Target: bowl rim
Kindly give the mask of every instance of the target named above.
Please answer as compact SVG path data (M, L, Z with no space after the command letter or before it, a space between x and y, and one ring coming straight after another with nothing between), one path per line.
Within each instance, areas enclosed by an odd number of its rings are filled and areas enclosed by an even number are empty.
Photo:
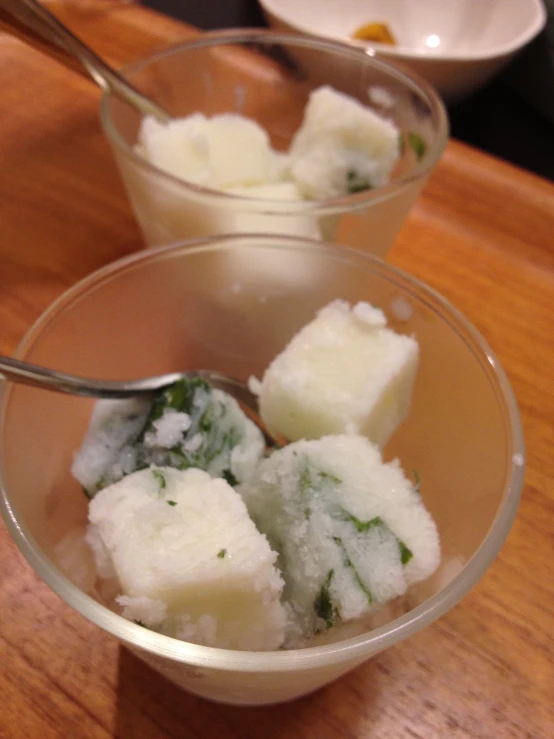
M491 60L514 53L525 46L537 36L545 27L547 20L546 8L541 0L527 0L528 7L534 7L535 13L528 25L511 41L491 47L488 51L482 51L462 53L431 54L404 46L392 46L375 42L370 42L325 34L317 32L306 24L298 22L289 15L283 15L280 9L279 0L259 0L266 16L271 15L300 33L325 38L340 40L357 48L365 49L368 54L375 53L383 59L397 59L407 62L411 59L424 60L431 62L474 62Z
M77 299L84 296L98 284L116 278L119 274L149 261L169 258L180 253L191 254L256 245L260 248L273 248L313 252L314 246L327 258L349 263L387 280L440 314L466 343L496 386L494 390L507 418L507 443L511 443L512 463L506 471L504 496L487 534L473 555L449 584L418 606L384 626L334 644L268 652L249 652L196 645L153 632L125 619L80 590L46 556L25 525L18 521L3 481L3 462L0 455L0 511L10 534L24 557L39 576L61 599L84 617L131 647L187 665L229 671L276 673L298 669L312 669L351 660L361 660L390 646L436 620L457 604L480 580L497 556L510 530L517 512L524 480L525 452L520 414L515 397L507 377L498 360L480 333L452 304L432 288L408 273L372 255L341 245L272 234L248 234L210 237L179 242L163 247L137 252L114 261L86 276L60 295L30 327L14 352L14 356L21 358L46 326ZM11 386L6 380L0 386L0 433L3 433Z
M412 93L424 98L436 123L437 133L434 145L429 147L429 155L422 157L408 174L390 182L385 186L335 198L294 202L280 200L260 199L200 186L177 177L151 163L135 151L125 140L114 123L110 113L110 102L117 97L108 91L103 92L100 102L100 120L104 131L115 151L130 159L139 168L197 197L209 198L211 202L222 205L242 203L246 205L260 203L260 212L267 208L269 213L274 213L273 204L280 204L278 211L284 215L301 213L317 216L342 213L365 208L368 204L388 199L430 173L441 158L449 136L449 120L444 103L434 87L418 74L409 70L401 69L355 45L332 39L294 33L281 33L266 29L236 28L207 32L198 37L174 44L125 64L118 72L127 78L140 71L152 63L185 51L217 45L234 44L242 42L256 44L285 44L340 54L367 64L387 74L411 89Z

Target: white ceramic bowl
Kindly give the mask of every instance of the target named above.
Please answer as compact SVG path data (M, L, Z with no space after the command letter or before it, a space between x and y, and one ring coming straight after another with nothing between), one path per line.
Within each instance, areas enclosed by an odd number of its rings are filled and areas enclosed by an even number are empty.
M435 86L447 103L454 103L466 97L481 87L505 67L512 58L542 30L546 22L546 13L542 0L366 0L303 0L259 0L269 24L277 29L321 36L363 45L385 60L403 65L424 77ZM396 46L352 40L352 35L357 28L371 22L386 23L397 42Z

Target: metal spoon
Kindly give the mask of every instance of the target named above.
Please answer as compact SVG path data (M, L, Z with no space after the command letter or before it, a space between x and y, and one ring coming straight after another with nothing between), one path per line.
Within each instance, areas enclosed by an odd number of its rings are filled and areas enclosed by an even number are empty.
M200 378L209 382L214 386L232 395L254 413L258 413L258 399L243 382L214 370L193 370L181 373L171 373L137 380L121 381L98 380L76 376L0 355L0 377L18 383L67 394L96 398L113 399L129 398L152 393L163 389L183 378L189 379Z
M172 373L135 380L119 381L99 380L72 375L29 363L0 354L0 378L17 383L66 394L103 399L121 399L149 394L162 390L181 379L192 379L199 378L205 380L215 387L228 393L243 405L248 416L259 428L268 447L282 446L287 442L280 434L274 435L269 433L259 415L257 396L252 393L245 383L215 370L193 370L181 373Z
M288 442L281 434L272 435L268 432L259 414L257 396L252 393L245 383L215 370L193 370L181 373L172 373L135 380L119 381L99 380L72 375L29 363L0 354L0 378L17 383L66 394L103 399L121 399L150 394L163 389L182 379L192 379L199 378L205 380L215 387L229 394L242 404L248 417L258 426L268 447L282 446Z
M162 122L167 122L172 118L165 110L135 88L77 37L48 10L36 0L0 0L0 29L18 37L38 50L52 57L72 70L90 78L105 91L112 93L127 102L143 115L152 115Z

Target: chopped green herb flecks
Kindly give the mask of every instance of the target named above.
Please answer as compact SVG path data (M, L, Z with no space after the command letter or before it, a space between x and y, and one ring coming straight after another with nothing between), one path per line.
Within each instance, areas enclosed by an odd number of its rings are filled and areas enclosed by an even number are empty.
M299 489L301 493L305 493L311 489L312 489L313 485L309 468L307 464L302 467L299 478Z
M345 521L353 523L359 533L366 533L371 529L375 527L380 526L391 533L394 536L398 543L401 561L403 565L407 564L413 556L413 552L395 535L385 523L381 517L377 516L368 521L362 521L341 507L339 510L340 518Z
M337 537L333 537L334 541L341 550L343 557L343 562L344 566L349 568L352 570L353 576L357 584L366 596L369 604L372 604L374 600L370 590L369 589L362 580L357 570L349 557L343 542L341 538Z
M413 474L415 482L415 492L419 494L421 494L420 489L420 478L418 472L414 468L413 473Z
M145 430L148 430L152 425L154 421L159 419L168 407L179 412L188 412L193 403L195 395L199 390L203 390L209 393L210 389L210 385L204 380L198 378L192 379L183 378L172 385L157 393L148 418L145 425Z
M318 476L323 480L325 480L333 483L338 485L342 482L340 478L339 478L335 475L331 473L323 471L319 471Z
M221 559L222 559L226 556L227 552L227 550L226 549L222 549L218 552L217 557Z
M404 566L410 561L413 556L413 552L400 540L398 540L398 544L400 553L401 562Z
M299 476L299 489L301 493L317 490L324 486L326 482L336 485L341 484L341 480L335 475L329 472L315 469L310 467L306 460L301 468Z
M211 418L207 416L203 416L200 421L199 426L200 431L206 434L211 431L213 426L213 422Z
M347 511L343 508L340 508L340 516L342 520L350 522L354 524L358 532L364 533L377 526L385 526L384 522L381 517L378 516L368 521L362 521Z
M165 488L166 486L166 480L164 475L161 471L157 469L153 469L152 472L154 479L158 482L160 489L160 490Z
M361 176L354 170L349 170L346 175L346 188L348 193L352 194L370 189L372 186L368 179Z
M156 394L152 407L137 441L138 459L149 458L153 455L157 465L168 466L183 470L192 467L207 470L217 457L230 458L230 452L241 440L241 432L237 427L231 425L228 419L223 420L228 413L228 407L218 398L214 398L213 389L209 383L199 378L191 379L183 378L171 386ZM178 443L170 449L159 447L144 447L144 440L147 434L156 430L155 422L159 420L168 409L187 414L190 419L190 426L182 435ZM219 473L234 487L239 482L228 467Z
M166 500L167 504L173 507L177 505L177 502L172 500Z
M407 132L407 138L411 148L412 148L418 161L422 159L425 154L427 149L427 145L424 139L418 134L414 132Z
M224 470L223 474L223 478L233 487L234 487L239 484L239 482L232 472L229 470Z
M328 629L335 624L336 618L336 610L332 602L329 588L335 571L331 569L316 596L314 603L314 611L318 617L324 621Z

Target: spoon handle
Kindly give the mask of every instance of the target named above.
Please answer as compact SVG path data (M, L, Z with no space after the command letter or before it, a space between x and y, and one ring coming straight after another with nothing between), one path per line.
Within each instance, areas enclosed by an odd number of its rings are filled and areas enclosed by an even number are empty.
M170 117L166 111L136 89L81 41L46 8L35 0L0 0L0 29L18 37L38 50L47 54L71 69L93 79L100 88L123 99L144 115L152 115L162 122L168 122Z
M126 381L111 381L80 377L24 362L7 356L0 355L0 376L12 382L73 395L100 398L126 398L157 390L181 378L182 374L178 373L157 377Z
M255 409L257 405L255 397L243 382L214 370L192 370L182 373L173 373L133 380L115 381L95 379L77 376L33 364L0 354L0 377L13 382L69 394L99 398L124 398L153 392L168 386L184 377L189 379L200 378L229 393L247 406Z

